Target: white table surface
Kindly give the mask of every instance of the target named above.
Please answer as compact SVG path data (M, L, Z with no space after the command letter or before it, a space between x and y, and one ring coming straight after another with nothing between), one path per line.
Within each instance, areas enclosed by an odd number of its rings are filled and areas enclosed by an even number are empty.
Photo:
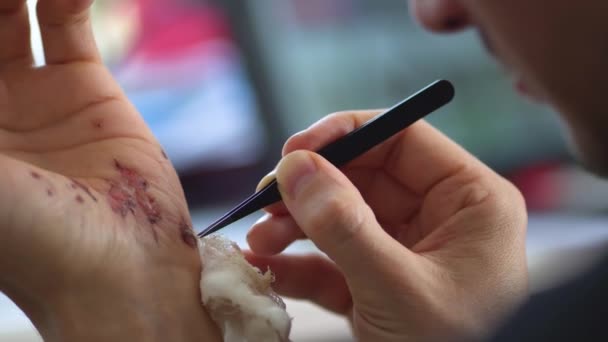
M533 291L541 290L571 276L587 265L608 242L608 217L588 217L563 214L557 215L530 215L527 243L531 285ZM334 342L351 341L348 324L341 318L305 302L286 300L289 313L294 318L292 336L293 342L321 341ZM0 294L0 341L30 342L41 341L28 319L5 297ZM222 232L243 247L246 230L256 218L252 217L243 220ZM193 217L196 227L202 227L211 222L219 215L219 211L196 212ZM292 252L310 252L315 250L312 244L300 241L287 251Z

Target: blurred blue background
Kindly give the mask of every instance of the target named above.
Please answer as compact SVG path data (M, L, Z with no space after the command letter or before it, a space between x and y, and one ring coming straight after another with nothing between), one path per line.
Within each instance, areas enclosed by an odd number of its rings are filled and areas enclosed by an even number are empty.
M264 0L248 1L226 0L107 0L94 2L94 28L105 61L161 142L180 174L193 214L195 223L200 229L253 191L260 177L272 169L280 157L281 146L287 137L334 111L388 107L436 79L445 78L455 82L457 95L452 104L429 117L429 121L518 186L525 195L530 211L528 247L533 292L545 288L584 268L608 238L605 215L608 204L608 185L576 168L569 154L564 132L556 115L549 109L533 104L515 93L508 77L481 47L475 32L438 36L425 32L410 18L406 0ZM346 324L337 318L297 302L289 302L295 321L294 341L316 340L335 341L349 340ZM29 335L20 335L22 330L32 331L26 320L6 299L0 299L0 341L3 331L15 331L10 340L37 340ZM225 234L242 244L253 216L226 230ZM291 248L291 252L315 250L310 244L303 242ZM324 336L310 334L317 324L324 324ZM42 62L41 49L37 48L38 61ZM40 43L34 34L34 44Z
M105 60L162 143L181 175L192 208L230 205L251 192L258 179L274 166L280 156L280 148L287 137L333 111L388 107L436 79L447 78L457 86L457 99L448 107L429 117L430 121L482 160L517 184L526 196L530 209L534 211L602 212L608 193L605 188L573 168L557 115L516 95L508 77L480 46L475 31L441 37L425 32L409 16L407 2L403 0L335 0L331 1L311 0L210 1L196 0L97 1L95 7L96 30Z

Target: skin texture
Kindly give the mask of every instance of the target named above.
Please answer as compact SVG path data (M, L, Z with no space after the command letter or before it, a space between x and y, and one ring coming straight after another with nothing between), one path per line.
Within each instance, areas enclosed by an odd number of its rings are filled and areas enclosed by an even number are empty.
M352 130L374 115L368 111L332 115L292 138L285 144L284 157L273 174L281 185L284 203L267 208L268 214L253 227L248 239L254 253L249 256L251 261L261 267L269 264L277 275L276 290L281 294L311 300L350 319L356 336L365 341L443 340L480 337L526 295L525 228L526 224L524 203L516 189L425 123L416 124L395 138L344 168L341 173L316 154L302 150L313 150ZM548 102L560 112L572 135L574 147L583 163L594 172L605 175L608 170L608 137L602 129L608 125L603 99L607 74L608 46L605 39L608 29L604 19L608 3L598 0L575 6L571 1L483 0L414 0L409 3L417 19L426 28L437 33L448 33L471 27L479 30L483 41L529 95ZM292 241L308 237L330 258L277 255ZM309 274L321 275L311 280Z
M214 340L218 334L199 304L198 281L200 267L196 251L189 242L189 220L181 188L173 169L147 128L99 61L86 12L89 0L41 0L39 13L48 66L33 70L23 1L7 0L0 3L0 162L4 174L0 181L0 289L18 303L32 319L47 340ZM311 151L348 132L376 114L368 111L335 114L288 141L276 172L286 204L267 208L269 214L254 226L249 236L252 262L263 268L269 264L277 274L276 290L281 294L310 300L350 318L355 334L363 341L445 340L451 338L482 336L526 295L525 229L526 218L523 200L514 187L425 123L418 124L339 171ZM608 169L602 100L607 58L605 14L606 1L594 0L578 7L567 1L417 0L411 3L420 22L431 30L447 33L473 25L483 31L498 58L536 95L558 108L569 126L583 161L600 174ZM298 238L309 238L331 258L274 256Z
M267 208L268 214L254 226L247 238L253 252L248 259L262 269L269 266L276 275L275 291L286 296L307 299L349 318L356 336L363 341L406 341L443 340L457 337L474 338L482 336L525 295L527 287L525 248L526 213L522 197L514 187L426 123L420 122L354 161L340 171L317 154L310 152L359 126L378 112L346 112L332 115L292 138L285 145L283 158L275 172L285 203ZM308 237L329 257L276 255L294 240Z
M370 113L344 113L330 116L289 140L284 149L285 156L274 173L280 183L285 205L267 208L268 214L254 226L248 238L253 252L249 259L259 266L270 265L277 274L277 291L285 295L308 299L346 316L352 321L355 334L363 341L444 339L480 336L524 297L526 292L525 235L525 207L522 199L513 187L424 123L420 123L346 167L342 174L316 154L299 150L313 150L348 132L374 114ZM448 33L472 27L478 30L489 49L505 66L528 95L550 103L559 111L571 133L574 148L583 164L599 175L608 172L608 137L603 130L608 124L603 101L608 70L605 66L608 55L606 14L608 2L597 0L574 6L571 1L429 0L412 0L410 5L417 19L426 28L437 33ZM312 257L274 256L296 239L309 238L330 258ZM305 274L322 274L321 281L307 280Z
M201 306L199 288L200 262L182 189L172 165L134 107L130 104L101 61L91 32L88 10L91 0L39 0L38 12L45 52L46 66L33 69L29 40L26 6L19 0L5 0L0 3L0 148L1 175L0 180L0 288L27 313L46 341L112 341L218 341L219 337L217 329Z

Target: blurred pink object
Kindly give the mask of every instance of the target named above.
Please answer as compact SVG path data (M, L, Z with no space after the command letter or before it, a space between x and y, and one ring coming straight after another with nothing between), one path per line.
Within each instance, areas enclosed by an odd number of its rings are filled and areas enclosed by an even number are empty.
M140 58L149 61L168 60L178 57L193 48L198 47L201 43L219 40L232 41L229 27L225 18L218 10L200 3L187 3L183 1L169 0L137 0L139 7L139 17L141 27L140 36L135 44L132 57Z

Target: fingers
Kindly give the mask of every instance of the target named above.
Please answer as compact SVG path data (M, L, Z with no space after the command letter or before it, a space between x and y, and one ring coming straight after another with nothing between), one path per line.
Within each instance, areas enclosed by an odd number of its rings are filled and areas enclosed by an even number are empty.
M280 216L289 215L287 210L282 202L278 202L267 207L263 209L269 213L273 215ZM274 170L264 176L259 183L256 188L256 192L261 190L269 184L276 179L276 175Z
M30 42L30 30L26 0L2 0L0 3L0 70L19 64L26 66L32 65L33 61Z
M441 180L446 178L464 168L485 168L479 161L444 135L425 122L419 121L387 141L350 163L347 168L380 168L384 170L402 185L418 194L424 194ZM308 129L290 138L284 146L284 154L300 149L316 150L359 127L379 113L377 112L345 112L331 115L315 124Z
M315 151L337 139L347 134L363 124L370 119L380 113L380 111L363 111L359 112L339 113L330 115L314 124L308 129L296 134L287 140L283 148L283 156L296 150L304 150ZM267 207L263 210L274 215L287 215L288 212L283 203L278 203ZM262 179L257 187L258 191L277 177L274 169Z
M90 62L100 62L100 57L94 38L89 15L89 8L94 0L39 0L37 11L44 49L47 64L60 64L79 61Z
M95 42L89 17L89 8L93 0L38 0L38 17L47 64L57 64L78 61L100 62L100 56ZM30 29L26 0L5 0L0 3L0 70L19 64L26 66L32 65L33 61L30 43Z
M297 151L288 155L279 163L276 174L283 201L297 224L305 234L309 238L338 265L348 279L357 282L364 283L369 280L362 277L361 268L366 267L373 272L384 272L391 268L404 263L411 253L386 233L376 220L374 214L351 182L336 168L317 154L306 151Z
M259 255L274 255L280 253L292 243L297 240L307 238L291 216L275 216L267 214L254 225L247 236L248 243L253 252Z
M246 254L248 261L262 270L269 268L275 275L276 280L272 288L280 295L298 299L309 300L331 311L345 315L352 309L352 301L348 287L342 275L333 263L326 258L318 255L301 256L283 255L272 257L266 257L250 254Z
M352 112L343 112L330 115L322 119L314 124L306 130L296 134L286 141L283 150L283 156L296 150L306 150L315 151L345 135L362 125L377 115L382 111L354 111Z

